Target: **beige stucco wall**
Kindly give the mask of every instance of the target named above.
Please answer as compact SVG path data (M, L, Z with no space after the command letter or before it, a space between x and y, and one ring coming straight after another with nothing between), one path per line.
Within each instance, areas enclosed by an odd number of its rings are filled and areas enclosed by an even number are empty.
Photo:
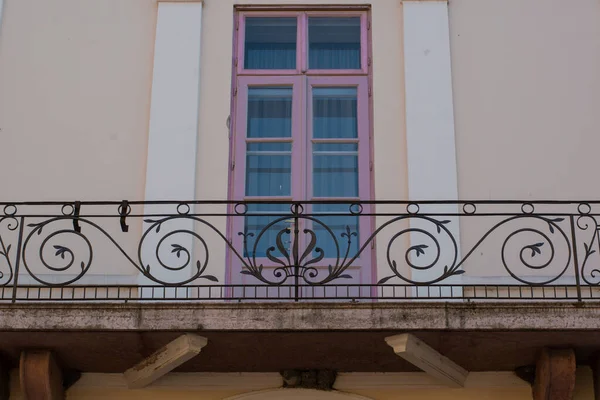
M1 201L17 200L110 199L121 198L136 199L143 198L149 111L149 101L156 14L156 4L153 0L109 1L77 0L5 0L0 39L0 168L2 179Z
M459 191L461 198L492 199L516 198L521 199L595 199L600 197L600 187L595 184L597 174L595 162L600 144L600 137L597 132L600 121L600 74L600 3L595 0L579 0L567 2L559 0L502 1L492 0L452 0L449 5Z
M72 199L143 199L144 192L154 40L157 10L156 0L54 0L5 0L0 40L0 201ZM452 0L449 4L459 194L461 198L497 199L508 198L598 198L600 190L595 183L595 160L600 138L595 132L600 122L600 75L600 4L595 0L545 1ZM375 195L378 199L407 199L406 148L402 40L402 2L398 0L378 0L372 4ZM223 199L227 196L229 142L226 121L230 113L232 14L234 4L269 4L271 0L204 0L196 197L200 199ZM479 238L482 227L463 224L462 243L464 251ZM319 0L279 0L279 4L320 4ZM212 265L224 265L224 251L213 251ZM329 0L329 4L366 3L362 0ZM139 237L139 223L128 237ZM487 274L506 274L501 266ZM385 247L380 245L378 259L383 259ZM110 273L121 271L117 266Z

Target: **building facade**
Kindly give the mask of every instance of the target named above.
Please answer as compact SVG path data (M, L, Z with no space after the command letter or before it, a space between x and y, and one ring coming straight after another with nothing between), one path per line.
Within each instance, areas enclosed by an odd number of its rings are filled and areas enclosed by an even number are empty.
M600 3L596 0L509 0L326 0L0 0L0 335L4 398L67 398L332 399L497 399L593 399L598 350L600 280L599 189L595 184L600 98Z

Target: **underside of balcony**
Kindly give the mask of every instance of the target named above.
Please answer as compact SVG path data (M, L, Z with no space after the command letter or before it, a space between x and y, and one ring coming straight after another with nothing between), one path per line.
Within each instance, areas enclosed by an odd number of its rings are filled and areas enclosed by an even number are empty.
M188 303L103 305L90 304L44 305L13 305L0 307L0 349L15 366L22 350L40 348L51 350L65 367L86 372L122 372L183 334L190 333L207 338L208 343L201 353L176 370L182 372L274 372L289 369L328 369L345 372L389 372L418 371L416 367L395 355L384 338L409 332L469 371L514 370L519 367L535 364L536 356L543 347L574 348L579 362L586 363L600 346L600 337L597 332L600 318L600 305L553 303L468 304L436 303L327 304L315 303L288 304L274 303L197 305Z

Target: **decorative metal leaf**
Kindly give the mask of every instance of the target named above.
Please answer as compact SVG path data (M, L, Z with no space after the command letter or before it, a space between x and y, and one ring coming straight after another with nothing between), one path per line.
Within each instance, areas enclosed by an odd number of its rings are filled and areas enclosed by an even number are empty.
M352 236L358 236L356 232L352 232L350 226L348 225L346 225L345 229L346 231L340 234L341 237L347 237L349 241L350 240Z
M65 252L70 251L69 249L63 246L57 245L52 246L57 250L55 254L55 256L59 256L60 255L63 260L65 257Z
M340 275L339 278L350 279L352 279L352 276L348 274L342 274L344 275Z
M8 255L10 251L11 247L11 245L9 244L6 249L6 254L4 255Z
M155 223L158 221L151 219L144 219L144 222L149 223Z
M588 244L584 242L584 246L586 254L589 254L589 248Z
M218 282L218 280L215 276L209 275L206 275L198 277L201 278L209 280L214 282Z
M82 270L86 269L85 268L85 263L83 262L82 261L80 265Z
M428 248L428 245L422 244L418 245L416 245L409 248L409 252L414 250L416 252L416 256L419 257L422 253L424 256L425 252L423 249Z
M317 247L315 250L316 253L318 253L318 256L312 259L304 264L305 267L311 264L317 263L317 262L321 261L324 257L324 252L321 248Z
M451 275L460 275L465 273L467 271L463 270L458 270L452 273L454 274Z
M273 255L272 252L276 250L275 247L272 246L267 249L266 254L267 258L272 261L285 267L287 265L285 262L278 258ZM287 259L287 254L286 257ZM288 260L289 262L289 257Z
M242 274L248 275L252 275L254 274L250 271L246 270L243 270L239 272Z
M383 284L395 276L393 275L391 276L385 277L381 279L377 282L378 286L380 284Z
M304 232L310 235L310 241L306 247L306 248L299 260L298 263L301 264L304 259L310 255L313 250L316 246L316 244L317 240L316 235L313 231L309 229L305 229Z
M278 233L276 237L276 244L277 248L284 256L288 262L288 264L290 260L288 251L287 251L286 247L283 243L282 237L284 233L288 233L289 235L289 231L288 229L284 229L279 232ZM275 261L271 259L270 257L271 261Z
M528 248L532 250L532 254L531 257L535 257L536 253L538 254L542 254L541 253L540 247L544 245L544 243L543 242L539 242L525 247Z

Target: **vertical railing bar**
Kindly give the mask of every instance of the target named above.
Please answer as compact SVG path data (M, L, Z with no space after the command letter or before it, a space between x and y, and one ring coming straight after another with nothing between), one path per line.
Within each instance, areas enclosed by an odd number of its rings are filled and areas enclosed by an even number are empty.
M576 283L576 287L578 299L579 302L582 302L581 289L579 270L579 266L577 248L576 239L575 226L574 215L570 215L570 220L572 240L573 255Z
M18 237L16 255L15 272L13 284L12 303L15 303L16 301L18 287L19 267L20 269L21 254L22 242L24 226L24 222L25 218L21 216L20 221L19 232Z

